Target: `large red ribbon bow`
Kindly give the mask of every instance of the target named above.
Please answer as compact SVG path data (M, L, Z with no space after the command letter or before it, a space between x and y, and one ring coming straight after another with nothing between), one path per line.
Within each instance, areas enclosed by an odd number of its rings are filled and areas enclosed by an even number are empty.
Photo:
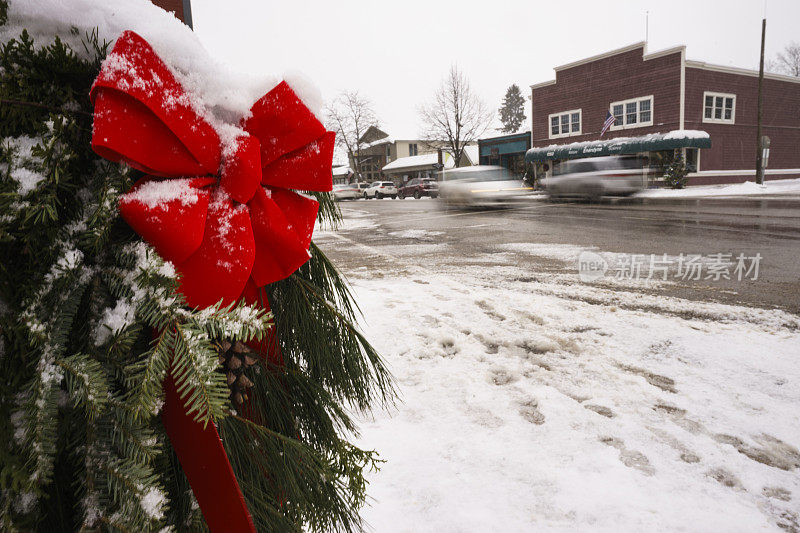
M144 39L130 30L121 34L89 92L95 107L92 147L98 154L113 161L121 161L149 174L120 199L120 211L124 219L182 274L181 290L190 306L203 308L223 300L226 304L238 300L250 280L256 288L287 277L309 259L308 250L318 207L317 202L291 190L331 191L334 133L327 131L284 81L252 105L250 116L241 122L241 128L220 128L229 138L223 142L219 134L161 59ZM183 179L160 180L154 177Z
M142 37L128 30L118 38L90 91L94 109L93 150L104 158L125 163L148 174L119 200L120 215L166 260L172 261L181 275L180 289L191 307L205 308L221 301L226 304L243 299L254 304L257 288L287 277L309 259L308 251L318 208L318 202L292 190L331 191L332 183L331 166L334 138L284 81L257 101L238 127L218 123L186 89ZM170 377L165 382L165 402L161 417L211 531L255 531L214 424L204 428L188 415Z

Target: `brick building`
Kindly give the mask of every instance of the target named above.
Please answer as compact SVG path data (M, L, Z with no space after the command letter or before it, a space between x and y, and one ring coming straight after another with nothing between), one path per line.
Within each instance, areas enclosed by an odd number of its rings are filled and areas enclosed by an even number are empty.
M645 42L636 44L555 68L556 79L531 86L532 108L531 150L526 155L527 160L536 163L540 173L562 159L631 152L634 148L656 160L665 153L674 149L683 149L690 172L690 184L727 183L755 179L758 72L688 60L684 46L647 54ZM767 179L800 177L800 78L773 74L764 74L762 131L771 141ZM601 141L600 132L609 111L616 119Z

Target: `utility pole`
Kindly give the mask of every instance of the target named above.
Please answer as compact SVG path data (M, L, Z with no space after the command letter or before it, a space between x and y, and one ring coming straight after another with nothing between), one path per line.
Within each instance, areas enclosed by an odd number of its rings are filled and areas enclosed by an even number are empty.
M756 184L763 184L764 180L764 172L762 156L762 125L762 94L764 70L764 55L765 39L766 17L762 21L761 49L758 87L757 122L756 146L757 150L756 161Z

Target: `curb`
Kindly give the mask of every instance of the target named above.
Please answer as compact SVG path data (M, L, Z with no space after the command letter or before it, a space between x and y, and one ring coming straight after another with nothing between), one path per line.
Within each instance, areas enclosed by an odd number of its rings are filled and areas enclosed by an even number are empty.
M762 196L728 196L681 198L657 197L632 197L620 199L617 205L662 205L685 206L719 206L742 207L783 208L800 208L800 196L777 196L764 195Z

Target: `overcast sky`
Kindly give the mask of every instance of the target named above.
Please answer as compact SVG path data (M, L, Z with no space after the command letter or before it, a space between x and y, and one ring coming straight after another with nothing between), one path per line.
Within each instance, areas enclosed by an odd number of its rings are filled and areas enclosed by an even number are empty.
M712 63L758 69L761 19L767 9L766 55L772 57L792 40L800 42L800 0L714 0L572 1L492 0L474 1L403 0L395 2L360 0L315 1L293 0L192 0L194 29L211 54L238 70L280 74L287 71L301 71L317 85L326 101L344 90L357 90L372 101L385 131L396 138L416 138L420 130L416 107L431 96L452 63L467 73L474 89L492 108L498 108L509 84L517 83L527 97L530 85L553 78L556 66L645 40L645 13L649 11L649 52L685 44L688 58Z

